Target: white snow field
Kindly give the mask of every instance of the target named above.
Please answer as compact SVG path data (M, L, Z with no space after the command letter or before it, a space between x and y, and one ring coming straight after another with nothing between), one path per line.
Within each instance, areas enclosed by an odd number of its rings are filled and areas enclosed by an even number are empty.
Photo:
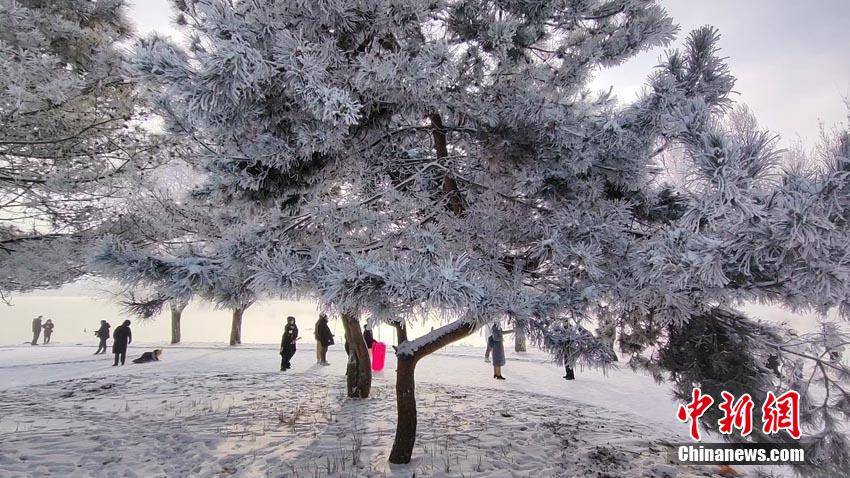
M206 344L166 346L161 363L131 364L129 360L156 345L131 344L127 366L112 367L112 355L91 356L95 347L56 344L45 346L0 346L0 477L72 477L105 476L140 477L230 476L251 477L381 476L522 477L526 476L659 477L715 476L716 467L683 467L668 464L668 443L685 441L685 427L674 422L675 406L666 387L656 385L650 377L623 370L578 372L578 379L569 383L561 378L563 371L538 352L510 355L504 371L507 381L493 381L490 365L483 362L480 348L452 347L421 361L417 370L419 426L413 464L393 467L386 464L395 428L394 357L389 353L385 370L375 375L371 398L364 400L345 399L344 354L340 345L331 348L328 368L314 365L314 348L301 345L289 372L279 373L279 356L274 345L227 346Z

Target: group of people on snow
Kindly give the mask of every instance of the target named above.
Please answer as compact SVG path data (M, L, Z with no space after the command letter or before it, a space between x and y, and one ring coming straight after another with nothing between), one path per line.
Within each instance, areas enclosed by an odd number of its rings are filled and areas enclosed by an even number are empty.
M556 351L556 358L563 363L565 370L564 380L574 380L576 363L581 358L593 357L594 361L615 362L617 358L613 350L615 329L601 322L597 338L581 326L565 328L548 339L547 347ZM502 373L502 369L506 364L504 336L513 333L513 330L503 330L498 322L489 327L486 341L485 362L492 363L494 380L506 380ZM328 348L335 343L333 334L328 324L328 317L323 312L315 324L314 335L316 342L316 364L323 366L330 365L327 359ZM294 317L288 316L286 321L280 347L281 363L280 371L285 371L291 368L291 361L296 351L296 342L301 339ZM363 330L363 337L367 347L371 352L375 340L370 326L366 323ZM345 353L350 353L349 343L345 342Z
M116 327L112 335L113 340L112 351L114 355L114 362L112 366L125 365L126 357L128 346L132 341L132 332L130 328L131 320L124 320L121 326ZM105 353L107 346L106 342L109 336L110 324L102 319L101 326L94 334L100 339L98 350L95 354ZM145 352L139 357L131 362L138 364L159 361L162 354L162 349L154 349L153 351Z
M113 343L112 350L114 357L114 361L113 366L125 365L128 346L132 341L131 320L124 320L121 326L116 327L112 334ZM99 344L95 355L106 353L107 345L107 341L110 335L109 332L111 326L106 320L101 320L100 328L94 333L99 339ZM162 354L162 349L154 349L153 351L145 352L139 357L131 361L137 364L159 361Z
M51 338L54 328L54 324L50 318L43 322L43 316L40 315L32 320L32 331L33 335L31 345L38 345L39 338L43 330L43 344L47 344L50 343Z
M327 366L331 364L327 361L327 352L329 347L335 344L334 336L328 324L328 319L326 314L322 313L315 324L314 331L314 338L316 342L316 364L323 366ZM291 369L291 361L297 349L296 343L300 338L297 325L293 316L288 316L285 325L280 347L281 363L280 371L285 371ZM367 346L371 350L375 341L370 326L364 324L363 336ZM346 341L345 346L346 353L350 352L348 343Z
M112 351L114 355L114 362L113 366L123 365L126 360L127 347L132 341L132 332L130 328L131 321L125 320L120 326L116 327L114 331L111 335L113 340ZM110 337L110 333L111 325L105 320L101 320L99 328L93 333L99 340L98 347L94 355L105 354L107 350L107 342Z
M114 361L113 366L124 365L126 361L126 357L128 345L132 342L132 332L130 328L131 322L126 319L120 326L116 327L111 336L113 340L112 349L114 356ZM41 315L33 319L32 325L33 337L31 344L38 345L38 340L43 330L44 344L49 344L54 329L54 325L51 319L44 320ZM99 340L98 347L94 355L106 354L107 349L107 342L110 337L110 333L111 325L105 320L100 320L100 327L93 333ZM150 352L146 352L140 357L132 361L135 363L144 363L154 361L158 361L162 353L162 349L156 349Z
M564 326L556 326L547 337L545 347L554 353L556 360L563 364L565 371L564 380L575 380L575 368L578 361L583 358L589 363L609 363L618 361L613 347L616 334L616 330L612 321L600 320L596 336L580 325L568 327ZM504 335L513 333L513 330L502 330L498 322L491 326L487 335L484 361L490 363L491 354L495 380L506 380L502 375L502 368L506 363L504 343Z
M601 323L598 332L598 339L581 326L566 328L559 333L550 335L548 348L561 351L556 353L557 358L563 363L565 370L564 380L575 380L575 364L579 358L586 355L603 354L608 361L617 361L613 346L615 331L612 325ZM128 345L132 342L131 322L127 319L110 334L111 325L105 320L100 320L100 326L93 334L100 340L95 355L105 354L107 350L107 342L111 335L113 340L112 349L114 356L113 366L125 365ZM503 330L498 322L490 326L486 339L485 362L492 363L494 380L506 380L502 373L502 368L506 363L504 336L513 333L513 330ZM291 361L297 349L297 341L301 339L295 317L287 316L280 348L281 361L280 370L285 371L291 368ZM322 313L315 324L314 335L316 343L316 364L323 366L330 365L327 359L328 348L335 344L334 335L329 327L327 314ZM43 344L49 344L55 326L50 318L43 321L43 316L37 316L32 323L33 338L31 344L38 345L39 336L43 333ZM134 360L134 364L158 361L162 353L162 349L155 349ZM370 326L366 324L363 329L363 336L367 347L371 352L375 340ZM586 350L588 344L596 344L592 350ZM346 341L345 348L346 353L350 353L349 345Z

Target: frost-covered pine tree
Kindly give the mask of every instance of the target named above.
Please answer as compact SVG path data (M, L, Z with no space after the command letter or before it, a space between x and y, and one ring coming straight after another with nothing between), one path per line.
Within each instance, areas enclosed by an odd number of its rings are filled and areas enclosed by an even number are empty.
M694 385L715 397L725 390L737 396L747 392L760 404L768 392L781 393L792 388L801 394L801 415L806 436L815 438L806 443L808 461L797 470L811 476L835 476L848 462L848 445L841 422L847 415L848 368L839 359L850 338L838 325L825 321L817 331L801 334L784 327L754 321L728 307L746 301L785 305L792 310L831 311L847 318L850 230L844 218L848 212L848 134L842 130L819 149L819 161L804 161L814 167L792 169L770 133L760 131L752 118L735 112L724 119L714 118L701 129L682 135L678 154L684 180L673 184L675 193L668 196L670 206L656 212L667 216L666 224L632 242L628 255L624 253L615 283L596 286L605 289L603 314L617 326L621 352L631 356L631 366L648 368L658 379L673 378L678 399L687 400ZM784 442L790 438L756 432L748 437L749 441ZM715 430L719 410L711 410L703 424Z
M653 330L680 326L706 314L750 289L769 288L779 263L762 277L742 258L750 244L732 241L724 255L715 254L725 239L714 235L743 233L738 196L748 204L751 191L728 183L719 151L747 157L747 148L733 141L719 146L716 121L734 81L716 52L717 32L705 27L689 34L681 51L671 51L650 78L643 96L631 105L619 106L606 94L589 91L585 85L595 69L615 65L648 48L669 43L676 29L657 3L643 0L549 1L255 1L182 0L175 2L190 42L186 49L155 36L139 43L131 68L133 79L144 84L171 132L191 144L193 164L205 181L192 196L210 206L219 235L208 239L217 254L180 263L179 272L142 261L119 273L132 280L136 270L157 271L156 278L175 273L187 291L205 290L204 279L220 268L248 266L250 276L235 274L255 297L313 295L327 309L342 313L347 331L359 335L358 318L396 325L400 336L396 389L399 418L390 462L409 463L416 434L415 367L420 359L502 317L527 323L530 338L551 348L563 343L587 355L605 346L591 347L589 334L572 334L586 318L608 313L620 327L658 317L648 331L630 327L620 338L631 338L636 350L652 345ZM658 157L669 148L684 148L688 159L724 183L694 190L662 184ZM797 306L841 304L847 292L811 275L803 285L826 292ZM446 324L419 338L406 337L405 321L439 320ZM774 261L775 238L765 229L757 261ZM112 243L100 257L120 257L124 244ZM843 262L829 250L820 256L842 272ZM777 302L790 288L762 298ZM747 272L723 276L717 268Z
M194 296L210 301L218 308L230 310L232 316L229 340L231 346L241 344L243 319L245 311L256 302L256 295L250 288L250 278L253 272L243 257L233 254L241 250L239 244L233 244L226 241L218 242L195 231L180 237L151 244L134 243L114 236L101 240L89 261L93 269L117 280L126 287L128 297L122 301L129 310L142 317L152 317L160 313L167 303L171 312L172 328L172 341L179 341L181 312Z
M759 129L751 115L734 114L726 125L714 125L686 142L688 161L687 187L680 188L690 204L666 235L652 246L658 256L666 258L645 269L654 282L681 287L686 284L703 308L746 301L779 304L796 311L833 312L846 320L850 315L850 229L846 220L850 211L850 133L847 129L826 137L815 158L804 162L808 167L797 166L776 145L776 138ZM673 372L680 396L696 382L718 394L722 387L734 389L736 394L748 392L759 402L767 393L796 389L801 395L801 416L806 435L815 438L806 444L808 461L798 469L810 476L837 476L850 464L850 449L842 422L850 415L850 370L841 360L842 351L850 342L850 336L836 324L825 321L814 331L800 334L784 327L753 322L740 314L717 308L694 314L686 324L655 322L660 335L660 366ZM707 356L699 349L707 337L714 337L718 352ZM784 437L756 435L754 441L782 441ZM646 325L646 316L636 323Z
M123 0L59 0L55 1L1 0L0 5L0 271L0 293L59 285L86 273L83 252L85 242L105 230L121 231L113 222L123 210L123 200L134 189L128 185L140 175L164 160L158 141L142 128L141 102L121 73L122 59L119 42L130 38Z

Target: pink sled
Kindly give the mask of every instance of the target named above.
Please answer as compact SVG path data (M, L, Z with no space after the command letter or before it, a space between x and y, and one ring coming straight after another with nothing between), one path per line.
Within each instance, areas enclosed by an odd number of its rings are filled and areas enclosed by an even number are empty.
M386 344L382 342L375 341L372 346L372 370L377 372L383 370L385 362L386 348Z

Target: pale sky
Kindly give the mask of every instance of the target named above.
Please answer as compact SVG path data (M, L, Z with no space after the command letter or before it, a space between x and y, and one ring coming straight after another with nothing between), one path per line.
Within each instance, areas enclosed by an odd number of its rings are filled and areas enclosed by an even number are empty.
M819 0L815 2L803 0L662 0L662 4L681 29L674 46L680 45L689 31L706 24L712 25L720 29L722 54L727 57L732 72L737 78L735 100L746 104L756 115L762 126L781 134L786 145L801 139L805 145L812 146L818 138L820 121L828 128L847 121L847 110L843 99L850 97L850 0ZM639 55L626 64L600 72L592 85L606 91L610 86L622 101L631 101L663 54L662 48ZM130 16L140 34L156 31L176 37L176 32L171 23L172 13L169 0L131 0Z

